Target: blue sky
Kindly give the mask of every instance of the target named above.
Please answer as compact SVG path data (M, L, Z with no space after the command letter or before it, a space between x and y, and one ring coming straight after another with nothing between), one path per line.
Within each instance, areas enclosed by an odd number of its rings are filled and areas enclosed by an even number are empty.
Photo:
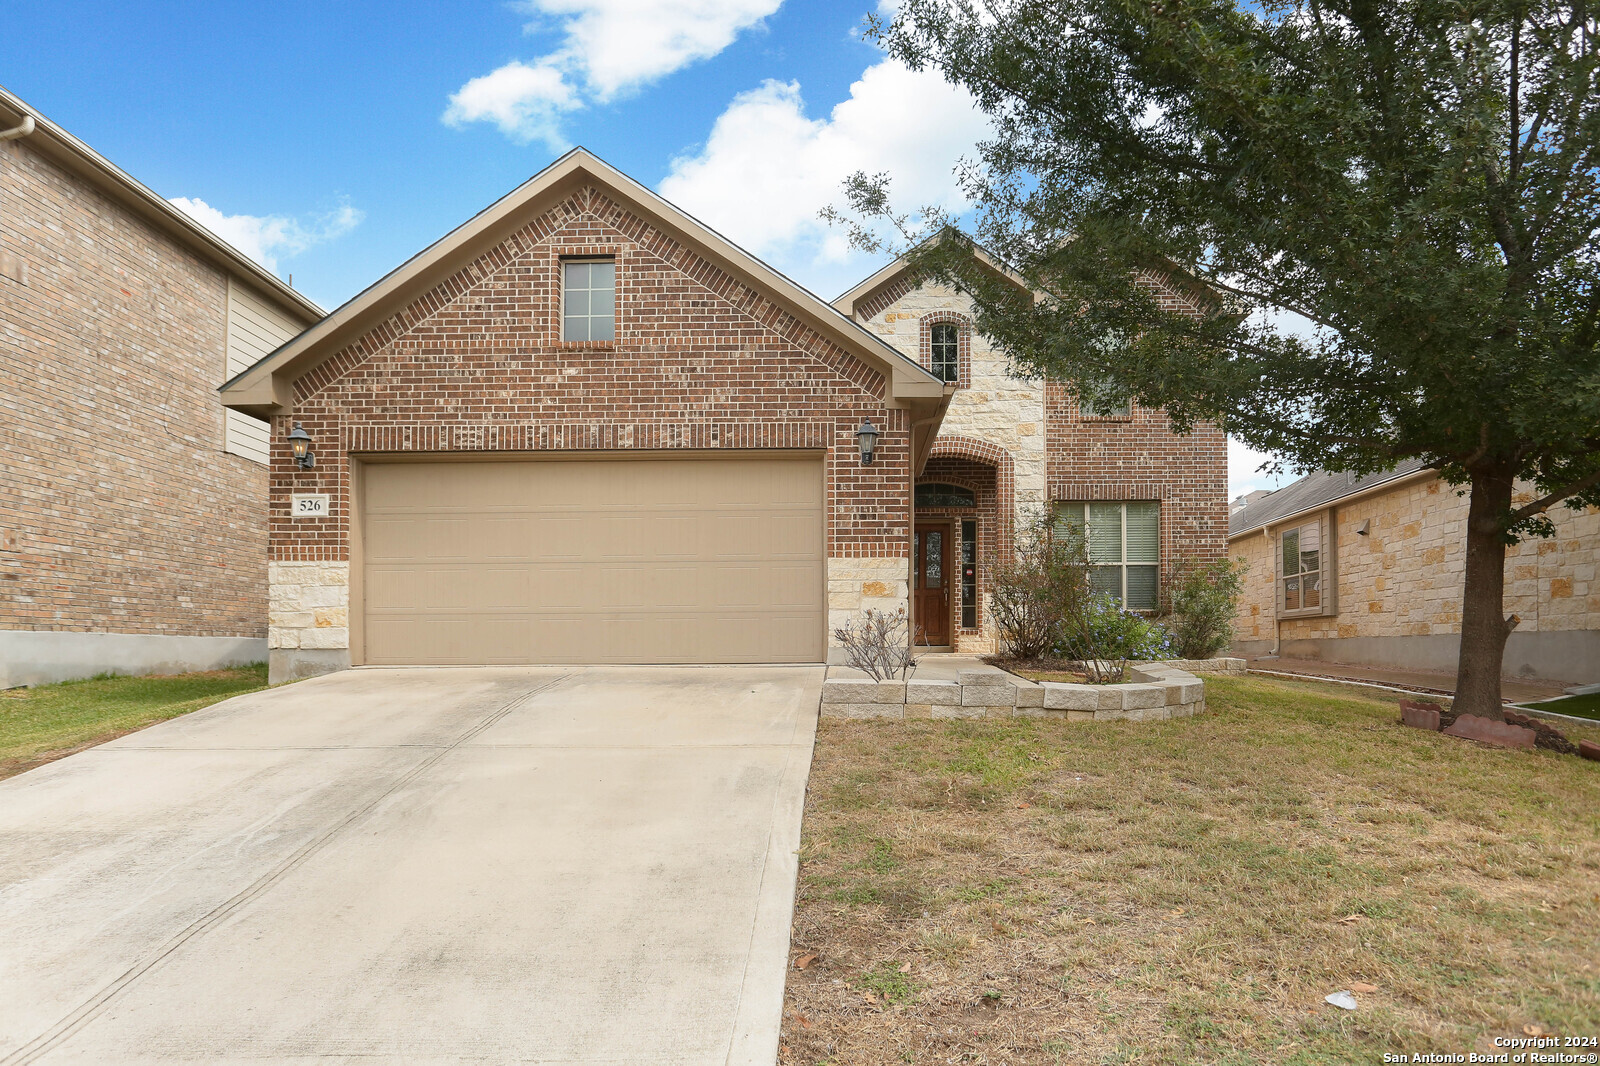
M907 205L962 205L951 169L986 128L967 98L932 75L906 72L858 37L872 0L468 0L453 3L123 4L56 0L10 7L0 46L0 82L33 106L331 309L537 171L571 145L582 144L829 299L878 266L816 220L816 210L838 200L838 182L854 169L891 172ZM1236 492L1257 486L1253 459L1235 446L1231 474Z

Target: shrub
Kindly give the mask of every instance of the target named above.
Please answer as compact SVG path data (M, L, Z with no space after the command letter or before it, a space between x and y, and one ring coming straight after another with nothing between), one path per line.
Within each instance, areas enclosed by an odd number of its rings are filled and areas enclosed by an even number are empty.
M1015 536L1010 559L993 558L989 565L990 610L1002 652L1017 659L1032 660L1051 653L1059 642L1064 618L1080 613L1091 595L1085 549L1081 536L1065 530L1052 530L1047 512L1040 511L1024 520Z
M846 651L850 665L865 672L876 681L893 680L905 674L912 662L906 613L902 608L892 615L869 609L861 617L834 630L834 634Z
M1067 619L1057 651L1059 656L1084 662L1113 664L1111 669L1119 678L1128 660L1153 660L1171 657L1171 640L1161 624L1120 607L1112 597L1101 594L1090 597L1078 617Z
M1233 626L1247 564L1226 557L1200 566L1189 559L1181 562L1170 595L1170 612L1164 620L1176 653L1180 658L1203 659L1217 655L1233 642Z

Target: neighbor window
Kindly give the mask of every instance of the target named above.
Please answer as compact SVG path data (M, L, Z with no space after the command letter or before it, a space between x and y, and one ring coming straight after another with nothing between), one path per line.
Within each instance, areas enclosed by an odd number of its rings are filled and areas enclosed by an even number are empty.
M1128 610L1155 610L1158 605L1160 546L1160 504L1154 500L1124 502L1065 502L1056 504L1056 520L1059 526L1084 535L1090 566L1090 580L1096 591L1108 593Z
M563 275L562 310L562 339L566 341L610 341L615 339L615 261L609 258L564 260L562 264Z
M930 364L929 368L934 375L946 383L956 383L959 378L959 325L952 323L937 323L930 326Z
M1299 525L1279 531L1279 578L1278 585L1279 609L1284 614L1324 615L1333 613L1331 578L1331 553L1325 515Z

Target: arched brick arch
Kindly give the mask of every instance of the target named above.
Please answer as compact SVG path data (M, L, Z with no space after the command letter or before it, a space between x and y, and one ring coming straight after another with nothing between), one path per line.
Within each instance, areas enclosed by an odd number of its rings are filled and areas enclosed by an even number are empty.
M924 369L931 369L931 327L936 324L951 323L958 325L958 376L955 383L958 389L970 388L971 381L971 319L955 311L941 310L927 313L919 319L919 359Z
M1012 553L1015 508L1014 493L1014 459L1007 450L991 442L957 435L939 435L933 444L928 458L962 458L993 466L995 473L996 512L995 519L997 553L1002 560L1010 561Z

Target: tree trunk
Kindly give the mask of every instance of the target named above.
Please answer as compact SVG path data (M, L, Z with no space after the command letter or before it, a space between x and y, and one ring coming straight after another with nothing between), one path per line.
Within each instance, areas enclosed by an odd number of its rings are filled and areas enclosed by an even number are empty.
M1498 721L1503 720L1500 681L1505 642L1519 620L1504 617L1505 517L1511 506L1513 478L1509 472L1473 471L1470 489L1459 657L1454 709Z

